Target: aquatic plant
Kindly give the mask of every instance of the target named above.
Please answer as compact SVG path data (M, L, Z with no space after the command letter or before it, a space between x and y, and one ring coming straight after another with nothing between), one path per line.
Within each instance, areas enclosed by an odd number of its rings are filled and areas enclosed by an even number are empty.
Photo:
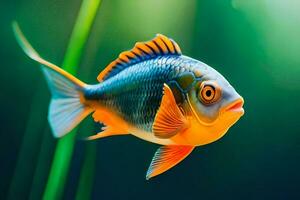
M85 45L101 0L84 0L82 4L70 38L66 53L63 61L62 68L75 75L77 72L83 49ZM75 137L77 130L75 128L69 135L58 140L52 164L43 196L43 199L61 199L63 194L65 184L68 173L76 138ZM85 182L90 179L87 168L91 168L92 166L95 155L95 150L92 146L86 149L89 153L85 160L84 159L83 169L80 176L80 181ZM88 198L92 187L88 185L79 184L78 190L76 194L76 199ZM12 182L12 185L10 189L9 196L12 199L16 197L15 192L14 192L21 181L18 175L20 170L16 170L15 174L15 178ZM17 23L13 22L13 29L19 41L19 36L23 37L22 33ZM22 150L20 152L18 163L19 168L15 169L21 169L21 165L26 157ZM27 141L30 145L30 140L35 134L30 133L29 128L27 132L26 132L24 141ZM35 112L28 118L32 119L36 117ZM25 148L26 144L24 142L21 150ZM30 46L24 37L26 45ZM34 155L31 151L27 155ZM30 198L34 198L31 191ZM28 123L32 122L32 120L28 120ZM30 124L26 126L31 128ZM37 142L40 139L36 139ZM20 174L26 174L25 172Z
M62 66L65 70L72 74L76 74L81 56L82 50L85 44L87 39L95 16L101 1L102 0L84 0L81 6L78 17L75 24L69 43ZM63 193L67 175L71 160L74 147L75 139L75 135L78 129L74 129L72 132L58 141L52 165L47 184L45 190L43 198L46 199L60 199Z

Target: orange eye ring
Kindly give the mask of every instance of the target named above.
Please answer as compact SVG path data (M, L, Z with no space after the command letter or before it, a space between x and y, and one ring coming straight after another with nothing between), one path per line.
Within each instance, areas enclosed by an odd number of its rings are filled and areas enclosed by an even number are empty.
M210 82L206 81L208 82L202 82L202 84L200 86L200 90L198 94L198 98L205 104L211 104L219 100L221 95L221 90L219 86L215 83L214 82Z

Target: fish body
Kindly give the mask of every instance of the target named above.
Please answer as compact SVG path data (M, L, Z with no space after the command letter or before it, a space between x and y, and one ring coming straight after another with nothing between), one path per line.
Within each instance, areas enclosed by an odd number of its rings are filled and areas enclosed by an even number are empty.
M105 108L114 111L114 115L120 116L125 122L127 124L131 125L132 129L135 129L139 131L128 131L141 139L142 138L152 142L165 145L175 143L168 139L161 140L153 135L152 130L153 123L161 102L163 94L162 90L165 83L167 84L179 77L179 75L185 72L192 72L193 68L192 67L196 61L190 58L182 56L170 56L166 55L150 60L148 60L132 65L113 77L101 83L86 88L85 94L86 98L95 100Z
M243 99L222 75L206 64L182 54L178 44L165 36L159 34L151 41L136 44L133 49L121 53L117 59L111 63L98 76L99 83L94 85L85 84L60 68L40 57L27 41L17 26L15 26L15 32L20 45L28 56L42 64L42 68L52 94L48 118L55 137L62 137L79 124L81 120L91 113L96 122L105 124L103 130L99 133L89 137L90 140L115 135L130 134L147 141L162 145L154 155L146 176L147 179L162 173L174 166L186 157L195 147L213 142L221 138L234 123L244 114L243 105Z
M107 109L110 110L110 117L119 116L124 120L122 124L130 125L130 129L129 132L138 137L151 142L164 145L177 144L193 145L198 146L212 142L220 136L224 134L225 130L214 138L213 137L199 138L202 140L198 142L192 141L180 137L168 138L163 139L155 137L152 131L153 123L163 95L162 89L165 84L179 86L180 80L185 78L184 74L192 76L195 80L189 83L185 88L192 88L203 76L202 72L207 75L217 73L212 68L201 62L186 56L172 56L166 55L153 59L144 61L133 65L125 69L116 75L107 80L96 85L88 86L85 90L85 97L89 100L96 100L98 104ZM197 132L201 132L202 128L198 126Z

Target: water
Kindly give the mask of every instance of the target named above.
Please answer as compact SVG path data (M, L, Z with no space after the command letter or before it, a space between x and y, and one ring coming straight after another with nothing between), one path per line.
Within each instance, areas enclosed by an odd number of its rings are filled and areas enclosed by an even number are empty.
M212 144L196 148L191 155L177 166L165 173L148 181L145 180L145 174L152 157L158 146L130 136L111 137L91 142L76 140L73 155L61 196L65 199L83 198L100 199L267 199L299 199L300 175L300 129L299 116L300 82L298 77L300 70L300 53L299 3L295 1L279 1L257 0L250 3L241 0L223 1L194 0L188 1L172 0L162 1L107 1L103 0L82 55L77 78L89 83L96 83L97 74L121 52L131 48L136 41L143 41L153 38L156 33L162 33L174 39L180 46L184 54L207 63L224 75L245 99L245 115L229 131L222 139ZM73 2L26 0L22 1L3 1L1 8L1 70L0 76L1 94L1 105L0 178L0 199L39 199L43 196L57 141L52 137L47 120L47 107L50 96L37 64L28 59L18 47L12 34L10 24L13 19L17 20L27 37L42 56L59 65L62 61L81 2L77 0ZM88 118L78 130L78 138L94 133L99 129Z

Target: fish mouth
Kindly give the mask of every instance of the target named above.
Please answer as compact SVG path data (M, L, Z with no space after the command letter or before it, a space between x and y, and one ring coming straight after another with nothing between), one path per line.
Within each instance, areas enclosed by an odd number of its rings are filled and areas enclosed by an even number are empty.
M227 112L227 111L237 113L241 115L245 114L244 113L244 109L243 108L244 102L243 98L240 98L231 103L226 107L224 111Z

